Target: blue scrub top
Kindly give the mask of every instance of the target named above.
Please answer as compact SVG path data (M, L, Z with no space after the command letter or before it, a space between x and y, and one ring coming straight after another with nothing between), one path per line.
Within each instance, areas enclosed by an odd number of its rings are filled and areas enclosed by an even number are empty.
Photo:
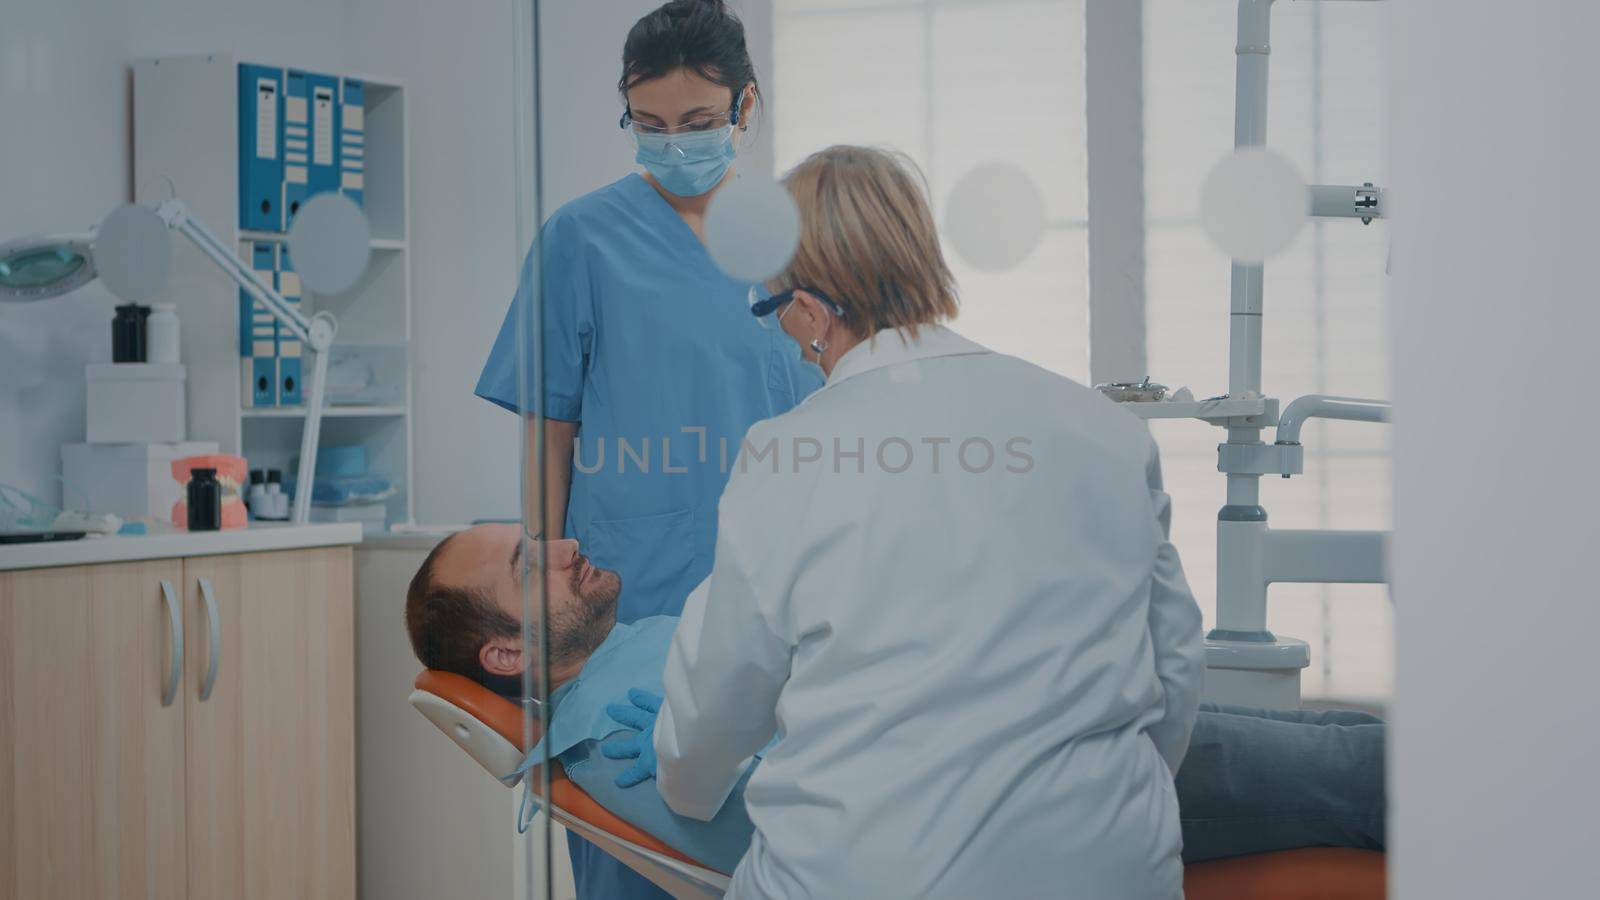
M823 383L820 370L801 361L797 344L782 332L765 330L749 315L747 285L723 274L689 226L642 176L632 175L566 204L548 219L524 265L519 287L476 388L476 394L513 412L522 409L519 394L549 418L579 422L565 529L596 565L619 571L623 587L617 616L621 622L682 611L684 598L712 569L718 501L749 425L787 411ZM536 261L542 269L543 403L532 389L537 345L531 305L523 311L524 333L518 334L518 304L533 304ZM526 390L518 391L517 357L519 337L528 360Z

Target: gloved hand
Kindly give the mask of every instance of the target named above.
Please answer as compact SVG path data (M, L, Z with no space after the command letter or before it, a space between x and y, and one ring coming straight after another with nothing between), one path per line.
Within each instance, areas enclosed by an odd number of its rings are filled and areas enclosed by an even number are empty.
M657 762L653 741L653 730L663 697L635 687L629 690L628 698L632 705L610 704L605 708L608 715L626 728L634 729L635 733L629 736L613 738L602 743L601 748L602 755L611 759L636 759L637 763L616 777L615 784L621 788L629 788L655 777Z

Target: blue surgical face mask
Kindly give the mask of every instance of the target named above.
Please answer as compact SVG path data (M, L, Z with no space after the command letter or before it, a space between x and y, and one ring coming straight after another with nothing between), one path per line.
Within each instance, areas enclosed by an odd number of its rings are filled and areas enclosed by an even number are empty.
M711 190L723 179L736 156L733 144L734 125L705 131L674 134L636 134L637 147L636 158L665 190L677 196L699 196Z

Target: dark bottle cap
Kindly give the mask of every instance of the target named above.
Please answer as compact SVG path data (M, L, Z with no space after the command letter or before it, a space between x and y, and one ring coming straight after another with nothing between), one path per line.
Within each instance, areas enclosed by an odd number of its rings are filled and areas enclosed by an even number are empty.
M192 532L218 530L221 526L221 503L222 489L216 478L216 468L194 468L191 473L191 479L187 487L187 528Z
M253 486L265 483L265 474L264 470L258 469L254 469L250 471L250 482Z
M276 469L268 469L266 475L266 480L268 484L282 484L282 475L280 470Z
M136 363L145 362L147 358L147 341L146 318L149 313L149 308L133 304L125 304L115 307L115 315L112 325L112 358L114 363Z

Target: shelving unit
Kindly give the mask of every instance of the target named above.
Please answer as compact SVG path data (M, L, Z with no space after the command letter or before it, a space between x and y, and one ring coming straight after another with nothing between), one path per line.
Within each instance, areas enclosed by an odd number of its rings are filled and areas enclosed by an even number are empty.
M305 311L330 310L339 320L338 342L400 343L408 349L403 402L395 405L327 406L320 437L324 446L356 443L366 447L370 470L389 479L398 490L387 502L389 525L411 521L414 473L409 355L411 311L411 261L409 249L409 144L405 87L400 82L342 71L338 65L304 66L363 79L365 86L365 211L373 233L368 270L355 287L338 295L303 294ZM287 234L239 230L237 58L223 53L140 61L134 64L134 181L141 203L164 198L168 185L230 247L243 240L285 243ZM223 452L243 454L252 468L278 468L290 475L304 421L304 407L244 407L238 351L238 289L193 248L174 243L170 284L160 301L177 303L182 326L181 360L188 366L187 411L190 439L216 441Z
M407 414L407 409L402 406L330 406L325 408L324 418L343 417L399 417ZM303 417L305 413L304 407L267 407L241 410L241 416L247 419L270 418L294 418Z

